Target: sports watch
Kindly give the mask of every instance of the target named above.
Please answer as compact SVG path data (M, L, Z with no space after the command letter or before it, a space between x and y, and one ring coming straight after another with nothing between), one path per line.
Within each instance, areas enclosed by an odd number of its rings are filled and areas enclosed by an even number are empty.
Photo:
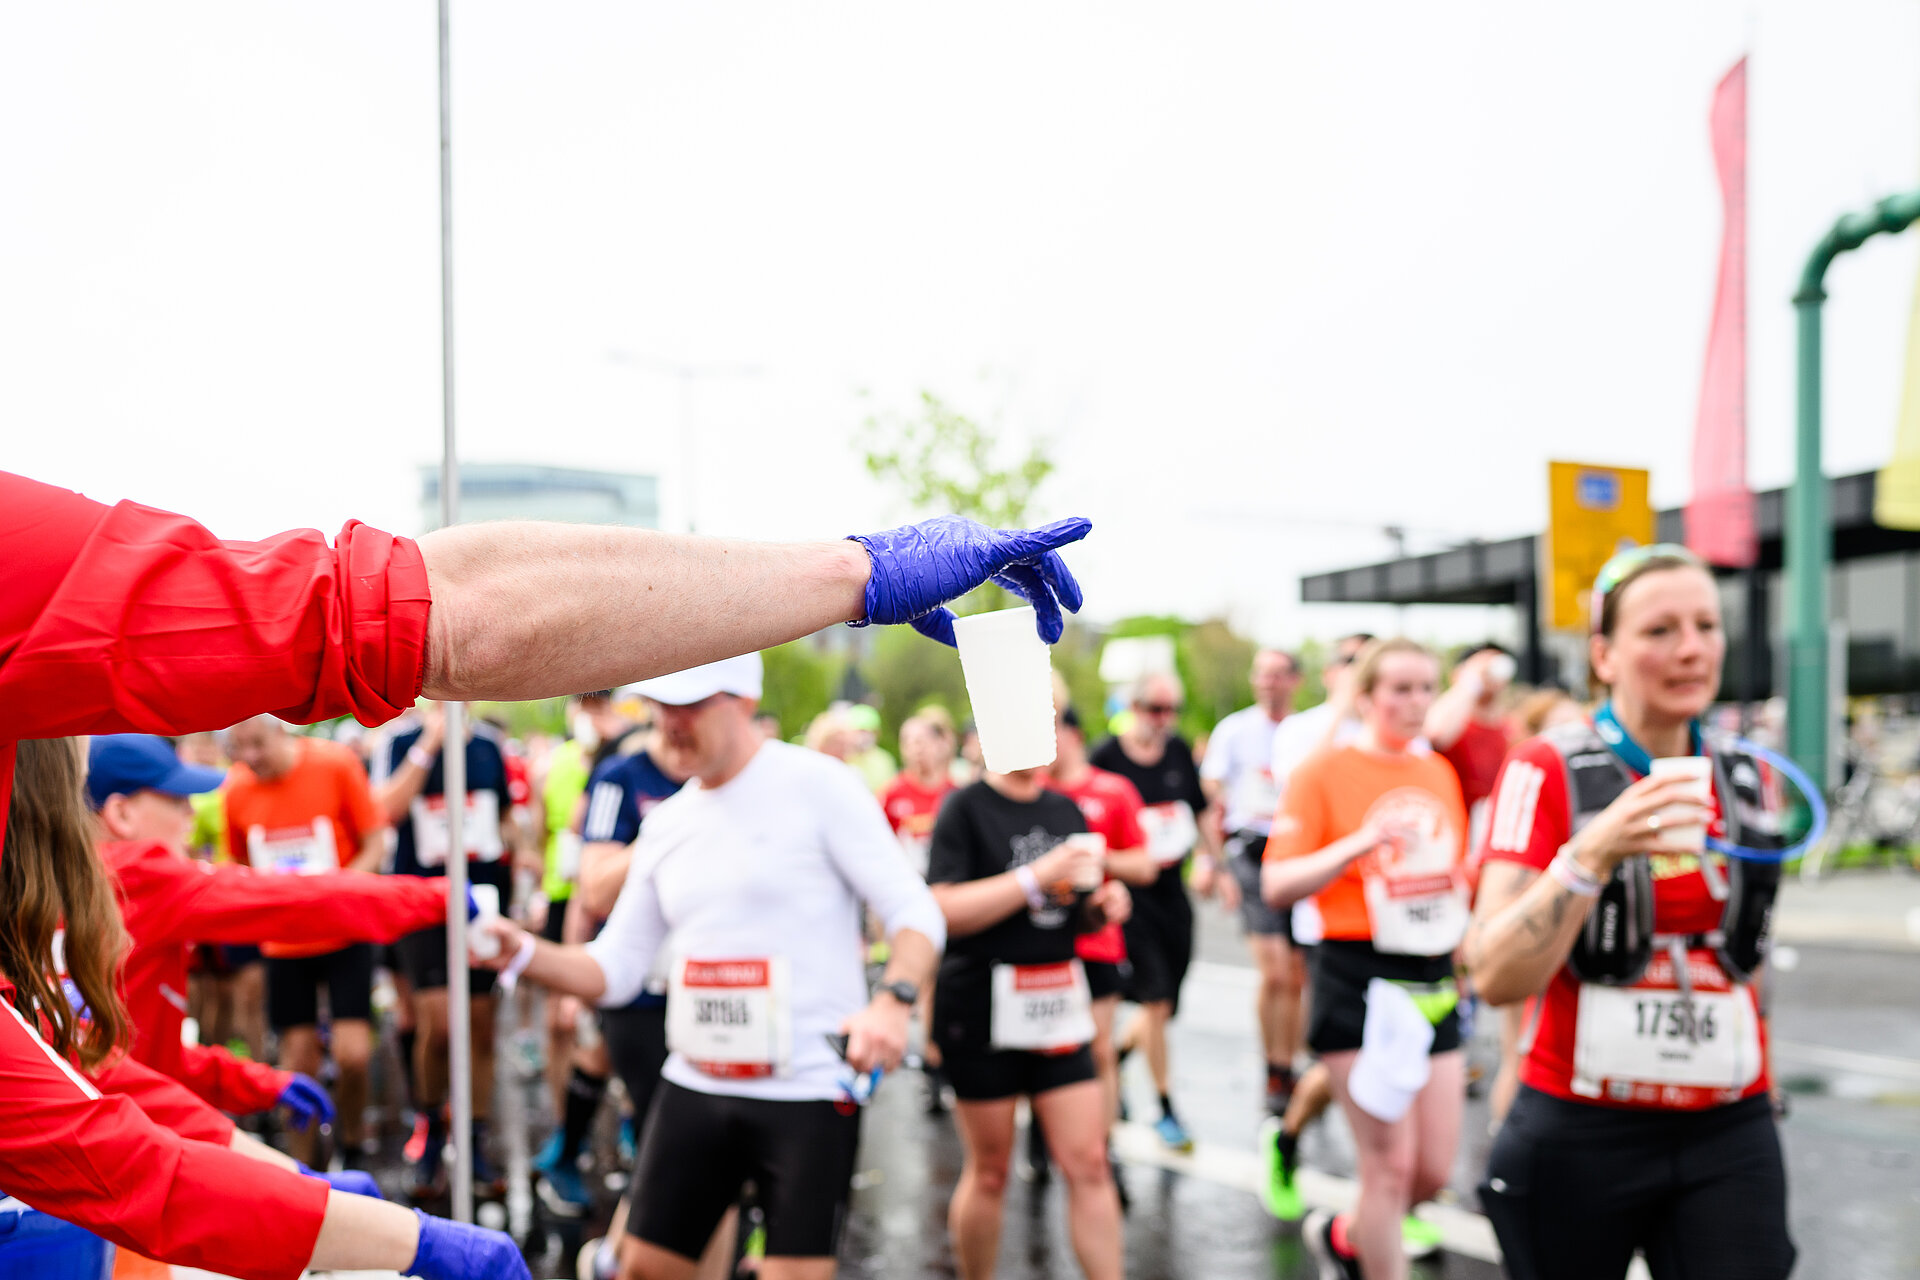
M877 989L892 996L903 1005L911 1007L917 1002L920 992L919 986L911 981L901 980L883 984Z

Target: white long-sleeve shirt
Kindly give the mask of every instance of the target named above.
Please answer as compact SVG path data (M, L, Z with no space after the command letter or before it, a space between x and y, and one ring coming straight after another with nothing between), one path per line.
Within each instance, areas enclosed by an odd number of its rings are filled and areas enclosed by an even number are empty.
M704 1074L676 1051L669 1058L662 1077L696 1091L773 1099L833 1099L839 1097L843 1066L825 1038L867 1003L860 907L864 901L890 934L910 928L944 948L945 920L930 891L904 860L879 805L855 773L835 759L793 745L767 741L733 779L711 790L695 780L650 812L635 844L628 877L604 930L587 948L607 977L602 1007L624 1006L640 992L659 950L666 946L675 965L685 961L784 958L792 1030L789 1069L785 1074L745 1079Z

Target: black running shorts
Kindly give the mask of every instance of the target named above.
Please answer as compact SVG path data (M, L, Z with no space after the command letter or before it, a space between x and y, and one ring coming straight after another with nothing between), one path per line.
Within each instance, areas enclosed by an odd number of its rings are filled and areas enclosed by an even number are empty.
M1007 1050L947 1049L943 1046L942 1067L953 1087L956 1098L965 1101L996 1101L1025 1095L1029 1097L1097 1078L1090 1046L1082 1046L1067 1053L1055 1054Z
M1311 966L1311 994L1307 1043L1315 1055L1360 1049L1366 1013L1366 991L1372 977L1423 985L1440 985L1452 982L1451 956L1429 957L1389 955L1376 951L1368 941L1328 940L1318 947L1318 961ZM1457 1006L1435 1025L1430 1055L1461 1048L1459 1012Z
M1784 1163L1769 1099L1763 1095L1699 1112L1646 1112L1571 1102L1522 1086L1492 1148L1479 1200L1499 1239L1508 1275L1517 1280L1622 1280L1636 1248L1643 1249L1654 1277L1737 1277L1741 1280L1784 1280L1794 1265L1796 1250L1788 1231Z
M629 1094L637 1125L644 1123L660 1081L660 1073L669 1054L666 1037L666 1005L662 1003L656 1005L599 1010L597 1016L612 1067Z
M370 1020L373 952L371 944L360 943L335 951L307 957L267 957L267 1008L269 1023L275 1032L318 1024L318 988L326 985L330 1020Z
M1169 1002L1177 1013L1180 991L1193 955L1193 915L1191 903L1178 878L1163 875L1161 883L1135 893L1133 913L1123 926L1131 974L1125 995L1136 1003Z
M643 1241L691 1260L699 1258L726 1210L738 1200L744 1183L754 1182L766 1220L766 1254L771 1257L836 1257L846 1214L859 1137L860 1110L844 1114L829 1100L772 1100L703 1093L662 1080L648 1116L635 1169L628 1232Z

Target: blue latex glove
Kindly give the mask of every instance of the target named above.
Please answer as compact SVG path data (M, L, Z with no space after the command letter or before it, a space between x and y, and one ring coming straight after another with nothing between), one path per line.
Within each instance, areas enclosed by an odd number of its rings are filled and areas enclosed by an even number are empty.
M285 1106L298 1127L305 1128L317 1120L322 1123L329 1123L335 1118L335 1108L326 1090L316 1081L303 1073L294 1073L278 1098L279 1104Z
M338 1172L319 1172L297 1160L296 1166L303 1175L324 1181L333 1189L345 1193L359 1195L377 1199L385 1199L377 1182L371 1174L356 1170L345 1170Z
M966 518L947 516L879 533L852 537L868 551L873 566L865 597L866 623L908 624L930 638L954 646L953 612L941 606L990 580L1023 598L1035 608L1039 634L1049 644L1059 641L1065 627L1061 609L1078 612L1084 597L1056 549L1085 537L1092 524L1084 518L1069 518L1030 531L993 529Z
M531 1280L529 1268L511 1238L500 1232L426 1215L415 1209L421 1225L416 1257L403 1274L427 1280Z

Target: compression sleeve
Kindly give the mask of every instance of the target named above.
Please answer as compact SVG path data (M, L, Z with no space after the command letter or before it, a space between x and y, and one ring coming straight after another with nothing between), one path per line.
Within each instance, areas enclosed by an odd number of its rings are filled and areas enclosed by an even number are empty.
M817 794L826 847L841 875L884 925L889 936L907 928L925 935L938 951L945 947L946 921L929 888L903 857L882 809L856 773L833 762L822 770Z

